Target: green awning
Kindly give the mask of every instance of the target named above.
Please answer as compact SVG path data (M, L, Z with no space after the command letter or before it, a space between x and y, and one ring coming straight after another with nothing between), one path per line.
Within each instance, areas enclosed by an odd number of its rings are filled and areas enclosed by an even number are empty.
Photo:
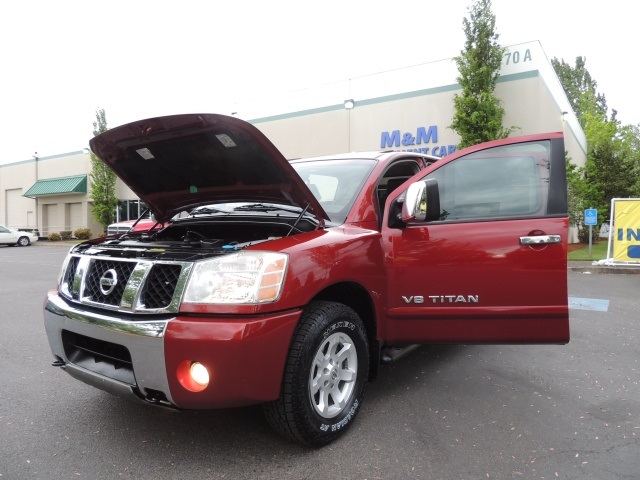
M36 197L48 195L55 195L75 193L87 193L87 175L76 175L78 176L73 176L39 180L29 188L22 196L29 197Z

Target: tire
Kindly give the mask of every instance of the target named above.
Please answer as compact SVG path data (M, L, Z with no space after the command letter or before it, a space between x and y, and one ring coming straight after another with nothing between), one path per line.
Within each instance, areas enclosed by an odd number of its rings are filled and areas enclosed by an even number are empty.
M314 447L325 445L333 441L343 434L353 422L362 404L369 370L369 351L366 333L362 322L354 310L342 304L322 301L311 303L306 309L294 334L287 358L280 397L276 401L265 404L264 409L268 422L279 433L289 439Z
M25 236L20 236L22 237L19 237L17 244L22 247L31 245L30 244L30 240L29 238Z

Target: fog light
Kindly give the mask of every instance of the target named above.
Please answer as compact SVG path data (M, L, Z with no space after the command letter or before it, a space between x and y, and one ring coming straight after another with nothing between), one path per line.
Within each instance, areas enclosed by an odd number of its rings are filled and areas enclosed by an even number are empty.
M183 360L178 366L176 370L176 375L179 382L184 388L192 392L197 393L203 391L209 385L210 379L210 372L204 365L199 362L190 360Z
M190 369L190 375L193 380L199 385L206 387L209 382L209 375L208 371L205 366L198 362L192 362Z

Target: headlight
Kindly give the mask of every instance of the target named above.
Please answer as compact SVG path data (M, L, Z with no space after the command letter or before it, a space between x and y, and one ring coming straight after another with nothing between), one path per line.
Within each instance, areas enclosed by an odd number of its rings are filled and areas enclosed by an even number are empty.
M59 290L61 288L63 279L69 264L71 257L70 251L65 258L59 273L58 276L57 286Z
M279 298L285 275L288 259L286 254L270 252L248 251L233 254L196 263L189 279L184 298L185 303L232 304L255 304L275 301Z

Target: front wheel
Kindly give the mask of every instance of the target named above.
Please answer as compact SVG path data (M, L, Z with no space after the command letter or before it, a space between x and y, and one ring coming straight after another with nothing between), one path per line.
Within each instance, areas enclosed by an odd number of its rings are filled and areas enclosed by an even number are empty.
M287 438L315 447L324 445L338 438L352 423L362 403L369 369L369 355L367 338L363 324L354 310L342 304L322 301L311 303L305 311L293 337L285 369L281 394L278 400L265 405L266 416L272 427Z
M19 238L17 244L22 247L27 246L30 244L30 240L28 237L24 236L23 236Z

